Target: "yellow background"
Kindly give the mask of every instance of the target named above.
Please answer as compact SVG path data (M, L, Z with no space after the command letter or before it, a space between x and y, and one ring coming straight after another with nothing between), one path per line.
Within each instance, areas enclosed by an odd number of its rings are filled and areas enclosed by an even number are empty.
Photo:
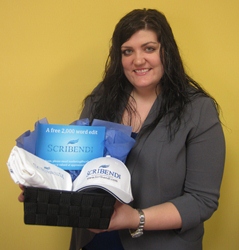
M67 250L70 238L70 228L64 228L23 225L23 205L16 200L21 190L12 181L7 169L6 164L10 151L15 144L15 139L28 129L32 130L36 120L47 116L49 122L67 124L78 118L82 98L100 81L108 51L110 38L115 25L122 16L134 8L156 8L166 15L172 27L188 72L193 77L203 85L218 101L223 111L222 118L227 144L227 154L225 172L221 191L220 206L218 210L205 225L206 231L204 242L204 250L234 250L239 249L239 164L238 156L239 128L238 110L239 106L239 14L239 0L233 0L147 0L118 0L0 0L0 117L1 121L0 138L0 163L1 169L0 180L0 249L44 250Z

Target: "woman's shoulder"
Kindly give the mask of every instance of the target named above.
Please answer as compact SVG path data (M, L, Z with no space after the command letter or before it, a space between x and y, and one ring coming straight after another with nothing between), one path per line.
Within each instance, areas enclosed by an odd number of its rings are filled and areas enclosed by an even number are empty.
M195 108L199 108L203 106L204 105L214 106L216 108L217 105L216 102L207 92L197 88L193 86L189 86L187 90L187 93L189 98L189 102L188 102L191 106Z
M210 107L214 109L215 110L217 110L217 106L215 100L211 97L210 96L203 93L197 93L190 96L190 104L191 108L195 110L195 109L199 109L200 111L204 106L204 108L207 107L209 108Z
M219 112L217 106L217 105L212 97L202 94L198 94L191 97L191 101L187 106L185 114L185 119L189 121L194 125L192 126L200 127L211 126L216 123L220 123Z

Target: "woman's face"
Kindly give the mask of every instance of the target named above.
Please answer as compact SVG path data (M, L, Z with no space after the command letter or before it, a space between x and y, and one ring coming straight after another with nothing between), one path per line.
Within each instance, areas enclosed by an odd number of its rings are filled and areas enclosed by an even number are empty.
M136 89L141 90L155 90L155 89L164 73L163 65L162 65L160 57L160 44L157 39L156 33L150 30L139 30L131 36L129 40L122 44L121 48L122 54L122 64L125 75L130 82Z

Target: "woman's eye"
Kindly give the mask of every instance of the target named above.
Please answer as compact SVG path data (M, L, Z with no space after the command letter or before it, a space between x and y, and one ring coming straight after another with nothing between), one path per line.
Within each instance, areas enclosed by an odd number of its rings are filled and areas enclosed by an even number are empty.
M128 55L131 55L132 54L132 50L128 49L124 50L123 49L122 54L126 56Z
M147 52L151 52L155 51L155 48L151 47L146 47L145 51Z

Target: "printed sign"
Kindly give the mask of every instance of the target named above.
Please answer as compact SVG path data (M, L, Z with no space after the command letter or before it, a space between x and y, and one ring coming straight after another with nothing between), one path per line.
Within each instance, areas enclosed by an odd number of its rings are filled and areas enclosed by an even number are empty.
M65 170L81 170L86 163L90 160L103 156L104 150L105 131L105 127L101 126L87 126L67 125L39 124L38 129L36 145L36 155L41 158Z

